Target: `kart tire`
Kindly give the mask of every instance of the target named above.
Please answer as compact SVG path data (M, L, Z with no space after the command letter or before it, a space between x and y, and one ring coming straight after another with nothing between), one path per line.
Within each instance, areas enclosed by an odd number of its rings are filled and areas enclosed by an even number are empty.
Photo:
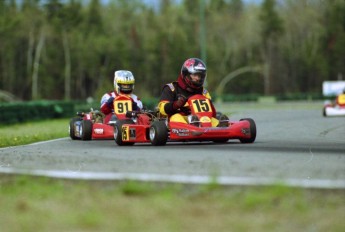
M240 121L248 121L250 124L250 136L251 134L250 138L241 138L239 139L241 143L253 143L255 141L256 137L256 133L257 133L256 129L256 125L254 120L250 118L242 118L244 119L240 119Z
M69 125L69 134L71 139L73 140L80 139L80 138L75 136L75 123L82 120L80 117L73 117L75 118L71 118Z
M129 146L134 145L134 142L124 142L122 139L122 125L127 124L133 124L133 121L131 120L126 119L124 120L117 120L114 125L114 135L115 143L120 146Z
M81 123L81 129L80 133L82 141L83 140L91 140L92 138L92 131L93 125L91 121L89 120L83 120Z
M168 130L165 121L154 121L151 125L149 133L149 137L152 145L159 146L165 145L168 139Z
M327 117L326 110L325 106L323 109L323 116L326 117Z

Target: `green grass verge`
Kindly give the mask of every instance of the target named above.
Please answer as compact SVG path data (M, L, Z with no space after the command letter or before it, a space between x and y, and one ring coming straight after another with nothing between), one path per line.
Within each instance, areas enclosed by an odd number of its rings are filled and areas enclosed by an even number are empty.
M345 207L344 191L332 191L291 188L282 186L260 187L223 187L215 185L185 185L142 183L130 181L119 182L109 181L81 181L22 176L2 175L0 179L0 224L3 231L146 231L150 232L173 231L270 231L344 231L345 227L344 217Z
M0 147L4 147L22 145L28 144L41 141L65 137L69 136L68 131L69 119L54 119L52 120L46 120L42 121L17 124L6 126L0 126Z

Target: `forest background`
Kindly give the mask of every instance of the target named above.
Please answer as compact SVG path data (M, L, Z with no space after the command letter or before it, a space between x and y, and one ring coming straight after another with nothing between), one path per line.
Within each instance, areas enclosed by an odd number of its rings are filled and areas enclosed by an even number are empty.
M216 97L222 94L272 96L286 97L296 94L304 94L308 96L321 96L323 80L343 80L345 76L345 0L264 0L259 4L249 4L239 0L182 0L178 2L171 0L156 1L158 5L149 5L139 0L109 0L106 4L99 0L84 1L80 0L27 0L23 1L9 0L0 0L0 91L13 95L20 100L84 100L90 96L98 101L104 93L113 89L113 74L115 70L124 69L131 70L136 78L135 93L142 98L158 98L164 84L176 80L184 60L190 57L198 57L204 59L208 67L207 89ZM239 75L226 84L221 81L235 73Z

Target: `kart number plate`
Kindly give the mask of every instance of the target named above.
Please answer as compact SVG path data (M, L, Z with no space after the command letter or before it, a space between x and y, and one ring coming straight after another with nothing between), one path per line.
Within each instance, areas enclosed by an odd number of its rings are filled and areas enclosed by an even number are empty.
M193 110L195 113L205 112L209 112L212 111L211 105L209 99L194 99L196 100L192 100L192 104Z
M123 141L127 141L131 140L136 139L136 132L135 128L131 128L128 126L122 126L122 139Z
M130 100L116 100L118 101L114 101L114 110L115 114L124 114L128 111L132 111L132 101Z

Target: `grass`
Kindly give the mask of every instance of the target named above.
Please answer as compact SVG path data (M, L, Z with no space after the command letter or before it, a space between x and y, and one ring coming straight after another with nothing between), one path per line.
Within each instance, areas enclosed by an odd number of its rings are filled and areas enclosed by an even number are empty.
M16 175L0 175L0 231L8 232L23 231L148 231L150 232L163 231L260 231L345 231L345 190L324 190L293 188L279 185L262 187L245 187L233 186L223 187L213 183L206 185L188 185L147 183L128 181L89 181L57 179ZM68 136L68 118L0 127L0 147L13 146Z
M14 146L28 144L36 142L48 140L65 137L69 136L68 131L69 119L52 119L54 120L49 120L19 124L10 125L5 127L4 125L0 126L0 148L3 147Z
M117 182L111 181L84 181L53 179L40 177L2 175L0 181L0 224L3 231L146 231L150 232L159 231L282 231L344 231L345 227L344 218L345 206L344 191L310 190L280 186L260 187L232 187L210 186L142 183L130 181Z

